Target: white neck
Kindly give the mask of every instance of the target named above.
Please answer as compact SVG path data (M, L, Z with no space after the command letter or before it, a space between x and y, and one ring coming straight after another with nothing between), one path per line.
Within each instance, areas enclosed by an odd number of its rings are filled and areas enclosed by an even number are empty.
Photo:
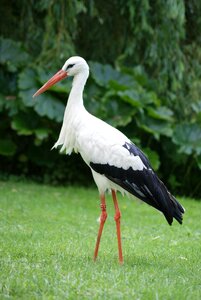
M70 154L73 149L75 145L75 140L74 129L72 125L73 124L75 124L78 114L80 119L81 115L82 116L85 111L85 109L83 103L83 92L85 84L89 74L89 70L85 70L80 73L74 76L72 87L68 100L67 105L65 110L63 122L58 141L56 143L54 146L55 147L62 145L61 151L65 150L66 148L66 153Z
M83 107L84 109L83 100L83 92L85 84L89 75L89 73L87 69L86 71L82 71L82 72L75 75L73 80L71 92L70 92L67 105L67 108L72 108L70 109L76 110L79 106L80 108Z

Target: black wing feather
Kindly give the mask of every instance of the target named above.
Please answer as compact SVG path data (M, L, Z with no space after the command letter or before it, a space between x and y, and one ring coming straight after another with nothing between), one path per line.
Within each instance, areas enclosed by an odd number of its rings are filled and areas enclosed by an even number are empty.
M151 167L149 162L144 153L133 144L125 143L123 146L129 151L131 155L138 156L140 157L146 168L142 170L133 170L131 167L126 170L122 168L117 167L106 164L95 163L91 162L90 165L92 169L98 173L103 175L113 182L120 186L127 191L163 213L166 219L171 226L174 217L181 225L182 223L184 209L179 203L169 192L163 183L158 177Z

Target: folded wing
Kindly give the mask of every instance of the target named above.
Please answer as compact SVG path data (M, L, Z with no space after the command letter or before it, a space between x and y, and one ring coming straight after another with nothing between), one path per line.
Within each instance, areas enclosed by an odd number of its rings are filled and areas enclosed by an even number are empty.
M103 175L110 180L141 200L152 206L163 213L167 221L171 225L174 217L182 225L182 215L184 211L183 207L179 203L169 192L166 187L153 170L148 160L142 151L138 148L132 143L125 142L125 144L118 147L122 147L127 150L126 155L122 156L116 163L114 159L102 162L91 161L90 164L91 168L98 173ZM118 153L114 153L113 156L111 152L111 156L116 157ZM116 152L118 148L114 148ZM122 154L122 151L119 152Z

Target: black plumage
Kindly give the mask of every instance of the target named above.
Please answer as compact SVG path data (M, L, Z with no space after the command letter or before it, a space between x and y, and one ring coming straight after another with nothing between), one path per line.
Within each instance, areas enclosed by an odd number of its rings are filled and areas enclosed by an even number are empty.
M142 151L133 144L129 143L125 143L122 147L126 148L129 151L130 155L139 156L145 167L141 170L133 170L132 166L127 169L117 167L113 165L96 163L91 162L90 165L93 170L100 174L104 176L130 193L163 213L167 221L171 225L174 217L181 225L183 219L182 215L184 212L183 208L175 198L167 189L163 182L161 181L153 170L147 158Z

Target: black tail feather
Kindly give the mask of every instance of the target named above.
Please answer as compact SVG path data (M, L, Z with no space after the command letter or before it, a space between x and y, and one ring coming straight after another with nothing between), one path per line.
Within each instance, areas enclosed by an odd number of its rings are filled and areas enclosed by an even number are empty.
M183 219L183 215L185 211L184 209L174 196L170 194L163 182L156 176L158 181L157 186L158 187L157 190L160 191L158 196L160 197L158 198L156 193L156 195L155 195L158 199L160 204L162 204L159 208L160 211L163 212L164 215L169 225L171 225L173 221L173 218L177 220L179 222L178 223L182 224Z
M183 207L180 204L172 195L168 193L170 197L170 201L172 202L172 220L170 223L167 218L166 218L169 224L171 225L174 217L181 225L183 220L183 215L185 211ZM166 216L164 212L165 218Z
M170 226L175 218L180 224L182 224L184 209L180 204L175 198L167 189L163 182L159 179L157 175L153 172L149 172L148 176L144 176L144 181L142 186L138 185L139 190L136 190L136 185L135 188L133 184L127 180L119 182L117 180L116 183L117 183L130 193L137 197L148 204L152 206L163 213ZM142 196L139 192L140 189Z
M174 217L180 224L182 224L184 209L174 197L169 192L166 187L153 170L148 166L142 170L133 170L131 167L127 169L120 168L106 164L98 164L90 163L90 165L94 171L104 175L110 180L120 186L127 191L138 198L155 208L163 213L168 223L171 225Z

